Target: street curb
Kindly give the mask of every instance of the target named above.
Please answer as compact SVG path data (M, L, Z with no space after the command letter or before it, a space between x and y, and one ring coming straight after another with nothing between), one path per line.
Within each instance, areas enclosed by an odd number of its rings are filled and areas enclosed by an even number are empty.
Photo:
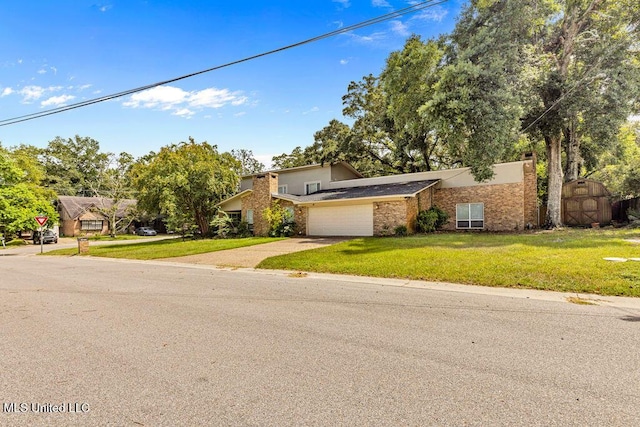
M347 275L325 273L305 272L293 270L272 270L252 268L209 265L149 260L135 260L85 256L73 258L129 263L137 263L195 269L250 273L254 274L284 277L298 277L302 279L307 278L316 280L337 281L362 284L418 289L442 292L454 292L512 298L571 303L570 299L576 299L593 306L602 306L640 310L640 298L595 295L597 294L557 292L553 291L522 289L503 288L440 282Z

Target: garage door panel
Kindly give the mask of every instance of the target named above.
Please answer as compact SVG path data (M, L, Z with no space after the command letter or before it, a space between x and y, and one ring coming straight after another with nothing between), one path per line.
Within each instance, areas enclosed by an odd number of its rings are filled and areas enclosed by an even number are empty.
M364 205L334 206L328 207L315 207L309 208L308 217L308 234L311 236L373 236L373 204L366 204Z

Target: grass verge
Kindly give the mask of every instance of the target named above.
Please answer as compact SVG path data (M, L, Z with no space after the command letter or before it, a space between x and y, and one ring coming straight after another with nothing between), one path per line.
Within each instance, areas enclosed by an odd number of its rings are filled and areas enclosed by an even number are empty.
M607 262L604 257L640 258L640 230L566 230L520 234L458 233L447 233L399 238L360 238L323 248L269 258L259 264L257 268L294 270L382 277L437 281L499 287L507 287L640 297L640 261Z
M276 241L283 239L275 238L268 238L252 237L254 238L234 239L208 239L184 241L180 239L170 239L147 242L113 245L90 246L89 254L92 256L102 257L136 259L145 260L176 257L199 254L255 245ZM76 255L78 251L77 248L64 249L56 250L45 253L45 255Z
M118 235L114 237L107 235L95 235L87 237L89 241L112 241L133 240L144 239L144 237L136 235L128 234L121 234L123 235Z

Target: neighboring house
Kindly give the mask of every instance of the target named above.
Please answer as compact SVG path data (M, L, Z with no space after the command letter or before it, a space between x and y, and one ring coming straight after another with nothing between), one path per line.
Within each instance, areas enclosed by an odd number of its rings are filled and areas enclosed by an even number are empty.
M100 210L109 209L113 206L113 201L107 198L93 197L58 196L58 210L61 222L60 229L61 235L69 237L82 235L109 234L109 221L108 217L100 212ZM120 201L117 208L116 215L118 219L126 217L128 209L135 208L136 200L128 199Z
M267 172L243 177L240 193L219 203L220 208L234 218L244 220L253 225L254 235L266 235L270 226L263 217L263 212L275 200L279 200L281 205L292 211L296 225L296 234L312 236L365 236L393 234L397 226L405 225L409 233L415 232L417 213L435 205L449 213L449 222L444 228L450 230L473 230L506 231L519 230L538 225L538 215L535 158L521 161L494 165L495 174L492 180L482 183L475 182L469 168L465 168L368 178L364 178L352 167L344 162L331 165L313 165Z

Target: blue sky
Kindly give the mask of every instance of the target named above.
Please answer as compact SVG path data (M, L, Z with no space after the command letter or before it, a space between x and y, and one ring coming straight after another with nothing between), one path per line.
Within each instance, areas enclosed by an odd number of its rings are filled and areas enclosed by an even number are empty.
M417 2L404 0L209 1L129 0L98 1L70 0L55 1L45 0L16 1L0 0L0 103L0 120L38 112L181 76L291 44L400 9ZM189 136L217 145L221 151L243 148L252 150L258 159L267 164L272 156L311 144L315 133L335 118L342 119L342 98L350 81L356 81L370 73L379 74L390 51L401 49L407 37L415 32L425 39L451 31L463 0L450 0L442 4L390 21L129 96L31 121L0 127L0 141L5 147L24 143L42 147L56 137L89 136L99 141L103 150L117 153L124 151L140 156L168 144L187 140Z

